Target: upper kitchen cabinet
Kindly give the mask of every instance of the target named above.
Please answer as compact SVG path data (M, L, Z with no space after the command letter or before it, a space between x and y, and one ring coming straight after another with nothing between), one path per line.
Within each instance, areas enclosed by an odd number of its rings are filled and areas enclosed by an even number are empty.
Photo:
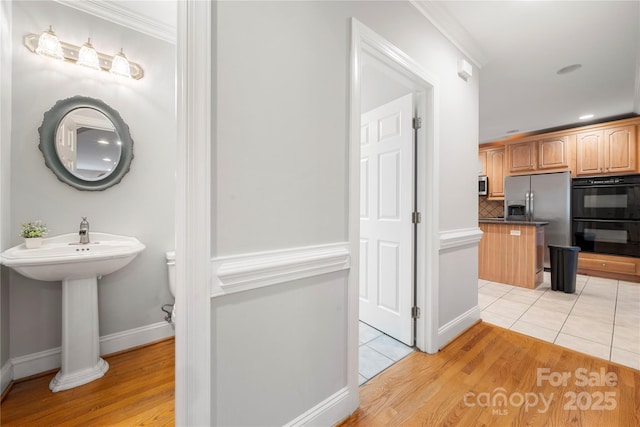
M480 149L480 161L484 163L485 174L488 176L488 200L504 200L504 192L505 162L505 151L504 147L491 147L493 148Z
M570 136L557 136L557 137L542 139L537 142L538 154L538 169L543 170L553 169L556 170L567 170L569 167L569 142Z
M509 173L512 174L522 173L534 171L536 168L536 156L535 141L526 141L524 142L510 143L506 146L507 150L507 155L509 167Z
M479 175L487 175L487 152L481 150L479 153L479 172L478 170Z
M569 169L569 136L558 136L535 140L529 140L518 142L507 143L507 150L508 168L509 174L531 173L537 171L543 172L552 171L561 171Z
M630 125L628 126L612 126L578 133L576 147L576 175L595 175L637 172L637 149L636 126Z

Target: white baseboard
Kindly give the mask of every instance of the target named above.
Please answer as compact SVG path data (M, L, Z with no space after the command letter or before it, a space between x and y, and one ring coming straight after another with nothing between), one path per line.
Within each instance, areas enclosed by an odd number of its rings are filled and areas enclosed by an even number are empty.
M100 351L101 355L113 353L155 341L173 336L174 332L173 326L166 322L157 323L117 333L107 335L100 337Z
M293 420L284 425L287 427L302 426L309 426L334 425L343 419L345 414L352 412L352 408L348 408L350 400L348 386L335 393L314 407L297 417Z
M438 348L440 349L450 342L456 337L476 323L481 317L481 311L479 306L475 306L438 329Z
M100 337L100 355L108 354L124 350L173 336L174 332L172 326L166 322L161 322ZM61 347L56 348L13 358L9 362L11 375L8 381L26 377L50 370L56 369L61 366ZM4 375L5 369L3 366L2 375L2 384L4 387L5 377Z
M13 379L13 369L11 361L7 361L4 366L0 369L0 394L4 393L4 392Z

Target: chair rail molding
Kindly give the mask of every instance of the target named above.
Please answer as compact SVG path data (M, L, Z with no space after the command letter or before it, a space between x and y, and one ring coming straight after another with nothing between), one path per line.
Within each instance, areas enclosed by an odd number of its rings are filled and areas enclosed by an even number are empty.
M470 228L450 230L440 232L440 253L478 245L482 237L483 233L478 227L474 227Z
M350 246L348 242L337 243L244 254L212 259L212 275L214 279L212 283L211 296L215 297L301 279L327 273L350 269Z

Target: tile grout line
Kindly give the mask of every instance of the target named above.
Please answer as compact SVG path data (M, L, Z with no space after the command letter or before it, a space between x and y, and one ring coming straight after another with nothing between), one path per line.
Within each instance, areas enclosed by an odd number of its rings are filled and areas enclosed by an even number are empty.
M573 310L578 301L582 295L583 292L590 280L590 276L587 276L587 280L586 281L582 287L579 293L567 315L558 332L553 342L555 344L562 330ZM570 335L572 334L568 334L566 335Z
M611 336L611 345L609 351L609 361L611 361L613 348L615 331L616 325L615 321L616 317L618 303L619 289L619 281L617 281L616 286L616 299L614 309L613 322L613 326Z
M531 303L530 304L528 308L521 314L509 328L509 331L518 321L522 320L521 319L542 296L547 293L548 289L547 289L535 300Z

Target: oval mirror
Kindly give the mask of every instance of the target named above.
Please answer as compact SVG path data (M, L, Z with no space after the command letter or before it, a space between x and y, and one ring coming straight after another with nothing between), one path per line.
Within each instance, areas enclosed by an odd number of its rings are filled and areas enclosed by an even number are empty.
M129 170L133 155L133 144L128 127L117 111L100 100L79 96L57 102L52 109L45 113L43 123L39 129L40 135L39 147L43 154L46 164L61 181L81 190L103 190L118 183Z

